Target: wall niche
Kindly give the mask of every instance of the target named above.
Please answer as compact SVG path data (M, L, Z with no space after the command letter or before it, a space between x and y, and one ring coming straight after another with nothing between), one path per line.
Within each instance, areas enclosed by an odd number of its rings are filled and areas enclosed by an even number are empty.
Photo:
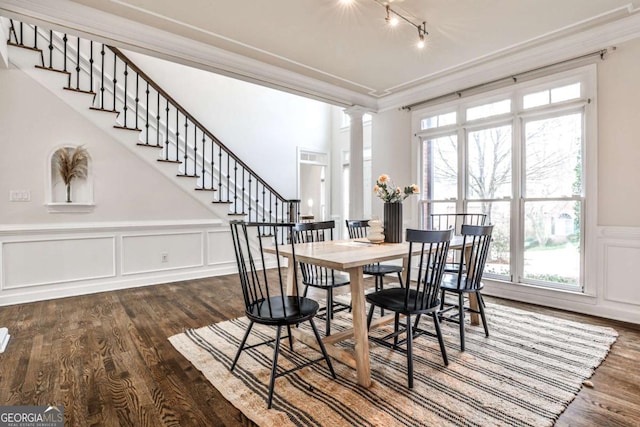
M52 151L48 158L49 180L47 206L50 213L85 213L93 211L95 206L93 198L93 179L91 158L87 149L83 146L63 145Z

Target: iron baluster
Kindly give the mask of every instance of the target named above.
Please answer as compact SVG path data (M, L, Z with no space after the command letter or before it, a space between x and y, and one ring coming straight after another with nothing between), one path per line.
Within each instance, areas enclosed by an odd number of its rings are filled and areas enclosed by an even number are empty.
M80 64L80 47L81 49L80 42L80 37L77 37L77 49L76 62L77 60L76 67L76 89L79 90L80 88L80 69L81 71Z
M179 152L179 133L180 135L179 128L179 112L177 108L176 110L176 123L175 130L176 128L175 137L176 157L176 161L180 161Z
M222 201L222 147L223 146L219 145L219 152L218 156L219 160L218 165L219 170L218 189L218 200Z
M234 196L233 195L234 203L234 213L239 213L237 208L238 198L237 192L238 184L237 186L238 181L237 174L238 167L237 166L237 160L236 162L234 158L234 192L233 190Z
M105 53L105 46L106 45L102 44L101 52L101 86L100 90L101 94L101 109L104 109L104 90L105 92L104 83L104 77L105 57L104 59Z
M185 175L189 175L188 170L188 123L188 118L185 114L184 133L184 156L183 154L184 162L184 173Z
M230 186L231 188L230 179L230 157L227 153L226 159L227 157L227 169L226 180L227 192L227 196L226 201L230 202Z
M116 106L116 95L117 89L116 91L117 77L117 58L114 53L113 70L113 111L117 111Z
M66 32L63 36L63 71L67 72L67 44L68 40Z
M90 61L89 59L90 67L90 91L94 93L93 82L93 65L94 61L93 56L93 41L90 41Z
M262 192L262 221L265 222L266 222L265 212L266 192L265 188L263 185Z
M211 139L211 154L210 156L211 160L210 179L210 189L214 189L214 148L215 148L213 139Z
M20 45L24 45L23 40L23 24L21 21L19 26L20 34L20 39L19 43Z
M251 217L252 211L252 206L251 189L252 179L252 175L249 171L248 182L248 196L247 194L248 200L248 221L252 221L252 215Z
M36 26L34 26L34 48L37 49L38 49L38 27Z
M241 205L243 213L244 213L245 199L245 170L246 169L242 168L242 185L241 192L242 190L241 197Z
M159 148L161 146L160 141L160 118L161 120L160 111L160 94L157 90L156 92L157 96L156 111L156 144Z
M197 176L197 150L198 152L197 143L197 126L194 125L193 142L194 147L193 164L193 172L194 176Z
M128 93L128 64L125 63L124 72L124 104L123 109L124 123L123 125L125 128L128 127L127 117L128 107L127 95Z
M146 85L145 95L146 97L146 109L145 130L145 142L148 146L149 144L149 92L150 94L149 87L149 82L147 82Z
M201 188L205 189L206 187L205 165L205 132L203 129L202 134L202 162L201 175L202 179L201 184Z
M52 43L53 37L53 32L51 29L49 32L49 47L48 45L49 53L49 67L47 68L53 68L52 60L53 52L53 41Z
M165 128L166 132L165 139L165 160L169 160L169 114L170 110L168 98L166 101L166 123Z
M139 117L139 75L140 74L136 73L136 79L135 100L135 129L139 129L138 123Z

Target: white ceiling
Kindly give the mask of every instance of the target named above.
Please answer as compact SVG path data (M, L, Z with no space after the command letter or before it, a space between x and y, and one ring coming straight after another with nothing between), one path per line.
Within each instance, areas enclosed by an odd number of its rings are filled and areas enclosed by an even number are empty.
M14 0L0 0L0 8L24 13L28 9L41 11L32 15L42 20L44 14L58 15L52 22L73 25L74 16L86 16L86 6L110 14L105 16L126 22L129 33L124 41L134 44L138 30L128 20L135 21L207 47L214 47L255 61L244 64L246 68L217 65L228 74L236 74L248 80L260 81L268 73L279 75L266 84L287 86L286 80L301 80L289 84L290 90L310 93L343 100L349 103L369 103L413 90L450 74L498 59L505 60L526 48L569 39L577 34L637 15L631 12L640 4L640 0L394 0L390 5L417 24L426 21L427 45L422 51L415 46L418 36L417 28L403 22L392 29L384 23L385 9L377 0L355 0L347 7L337 0ZM101 33L98 23L91 29L85 19L83 30L117 40L117 35ZM197 65L207 68L204 59ZM606 46L585 47L585 49L602 48ZM68 10L66 16L57 10ZM195 61L183 57L183 62ZM180 52L172 54L179 59Z

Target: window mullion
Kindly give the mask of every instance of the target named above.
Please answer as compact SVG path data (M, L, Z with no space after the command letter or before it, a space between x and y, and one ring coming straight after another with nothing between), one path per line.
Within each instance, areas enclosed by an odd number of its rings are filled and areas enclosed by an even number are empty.
M524 205L525 173L523 173L525 165L525 151L524 147L525 135L523 120L516 117L513 118L513 137L512 154L513 168L512 185L513 197L511 207L511 213L512 217L511 226L511 257L512 261L511 270L511 280L514 282L519 282L523 276L524 254L523 250L524 246Z

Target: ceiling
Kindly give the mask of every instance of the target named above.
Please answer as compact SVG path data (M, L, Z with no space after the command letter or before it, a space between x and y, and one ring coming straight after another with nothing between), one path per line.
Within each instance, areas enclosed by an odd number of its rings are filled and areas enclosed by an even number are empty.
M36 9L47 4L52 15L60 8L70 11L69 16L61 15L57 21L70 23L73 10L84 6L107 13L112 17L134 21L216 50L231 53L252 60L250 66L259 77L261 67L282 72L280 80L292 75L301 80L296 84L303 87L310 81L317 82L314 92L334 91L333 96L355 103L360 99L369 102L409 91L455 72L499 58L504 58L527 47L569 38L578 33L638 14L630 12L640 5L640 0L402 0L388 1L392 7L417 25L426 20L427 44L424 49L417 49L418 31L414 26L402 21L393 29L384 22L385 10L381 0L354 0L348 7L338 0L180 0L0 0L0 6L19 3L24 8ZM227 69L228 73L242 75L242 70ZM132 33L139 31L129 24ZM91 32L100 33L95 27Z

